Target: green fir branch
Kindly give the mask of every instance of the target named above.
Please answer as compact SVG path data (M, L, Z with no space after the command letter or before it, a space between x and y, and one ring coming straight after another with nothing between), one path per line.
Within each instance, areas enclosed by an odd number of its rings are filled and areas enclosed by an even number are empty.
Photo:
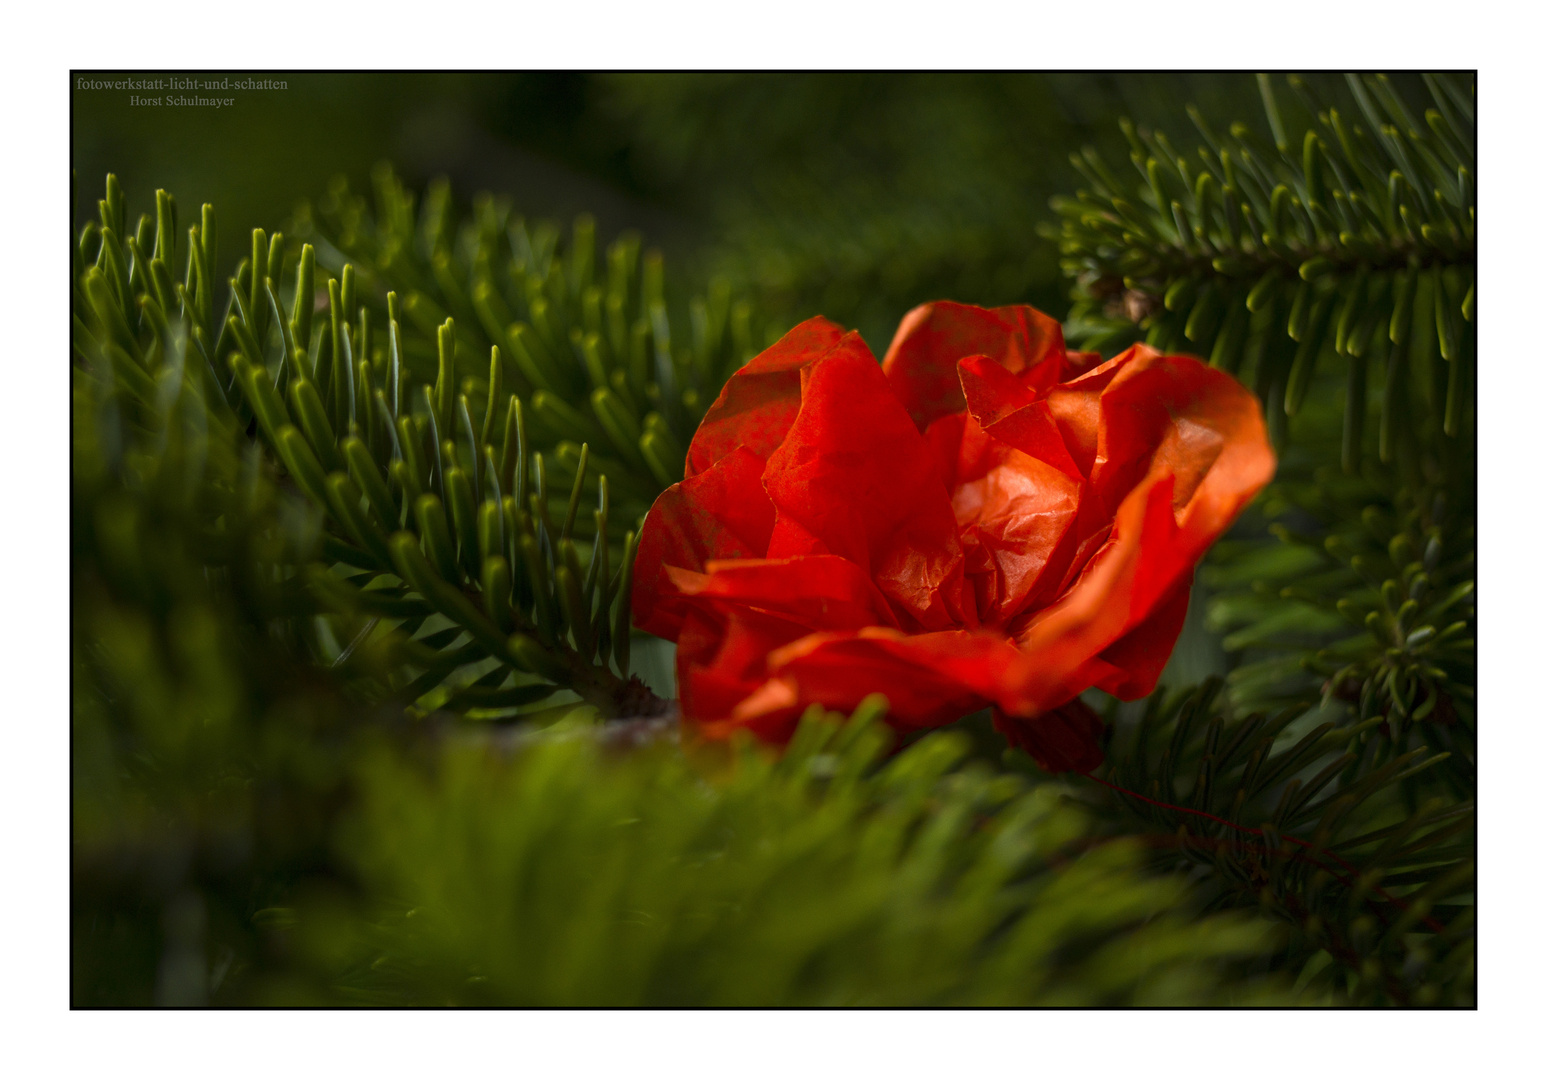
M1458 491L1396 485L1388 471L1369 464L1358 478L1324 465L1303 478L1290 474L1271 485L1256 514L1270 523L1265 537L1224 541L1206 564L1201 577L1210 591L1209 622L1239 661L1228 676L1231 698L1237 709L1270 709L1318 695L1326 705L1342 705L1352 723L1380 722L1380 735L1399 750L1421 740L1454 754L1447 771L1461 797L1475 793L1476 685L1475 517Z
M212 283L214 216L209 206L190 232L185 283L172 286L165 265L175 254L175 200L162 192L154 221L143 215L138 232L159 246L149 261L135 239L123 255L116 241L123 197L111 177L101 225L83 230L78 255L75 350L82 359L105 362L130 400L149 403L164 372L192 364L201 372L207 409L225 429L254 428L292 483L326 513L320 560L305 575L317 604L337 617L341 635L392 649L402 670L386 690L428 708L478 709L483 716L511 715L562 689L572 691L610 716L650 715L665 708L629 670L631 565L636 532L610 532L618 489L625 521L639 519L659 489L681 474L683 451L699 416L729 373L752 352L749 311L718 290L694 307L693 348L673 354L659 258L639 259L637 239L626 238L609 249L607 291L594 284L594 230L582 219L572 247L560 255L553 229L528 230L486 201L461 237L475 274L452 262L447 190L432 187L420 223L404 232L408 197L389 175L379 174L389 224L368 233L373 270L363 275L347 261L330 277L306 243L288 274L285 238L257 230L221 304ZM455 299L465 293L488 310L519 310L531 322L489 323L502 342L486 345L445 309L476 318ZM417 282L405 243L425 257L429 291L383 292L377 286L388 269ZM482 380L461 372L473 347L489 356ZM610 442L619 459L593 457L587 436ZM496 290L487 268L498 261L505 294Z
M1409 748L1379 734L1380 716L1345 727L1302 705L1232 719L1215 705L1223 683L1214 679L1197 688L1167 695L1163 689L1116 721L1103 780L1112 787L1104 802L1114 834L1144 841L1155 867L1194 876L1216 907L1246 907L1280 919L1292 933L1275 965L1305 975L1300 990L1330 1002L1396 1005L1469 1004L1475 999L1474 935L1471 893L1476 854L1474 803L1457 792L1446 767L1456 755L1421 744Z
M1268 77L1259 78L1273 142L1265 142L1242 123L1216 134L1195 110L1192 115L1204 142L1192 156L1179 152L1165 135L1124 124L1137 177L1124 183L1091 149L1071 159L1090 185L1072 198L1055 199L1064 270L1075 282L1070 334L1088 348L1111 349L1140 338L1158 349L1196 354L1254 385L1281 446L1317 370L1339 369L1344 387L1342 467L1357 472L1373 415L1380 426L1379 455L1384 463L1412 457L1436 437L1469 444L1475 410L1476 220L1471 84L1451 76L1426 77L1435 104L1419 123L1383 76L1348 76L1356 111L1350 116L1318 102L1303 79L1288 79L1315 122L1295 140Z
M532 451L542 453L560 488L568 490L578 473L581 444L589 445L593 471L586 490L594 496L598 474L609 477L614 501L629 522L641 518L660 490L681 478L685 454L699 420L733 370L783 333L720 282L675 309L659 252L644 250L638 233L626 232L601 251L591 216L577 218L567 239L553 222L528 222L503 200L479 194L465 216L459 213L447 182L437 180L418 200L385 165L374 171L372 199L354 193L340 180L314 205L303 206L295 224L299 236L316 244L322 262L336 273L348 262L360 270L362 301L385 313L389 291L401 297L399 324L403 364L446 394L466 394L474 421L483 416L501 424L506 392L523 399ZM455 330L442 341L448 318Z
M345 1000L386 1005L751 1006L1260 1004L1289 1002L1287 979L1247 973L1280 942L1274 927L1238 912L1195 918L1182 880L1140 872L1141 850L1122 842L1070 857L1085 831L1083 816L1055 793L964 760L966 741L958 732L937 733L891 758L878 698L848 718L813 708L782 757L745 742L709 773L668 743L610 760L591 739L546 736L504 760L476 747L447 745L429 769L382 761L367 768L362 804L348 833L350 855L375 895L400 901L359 912L335 991ZM296 938L315 914L298 910Z

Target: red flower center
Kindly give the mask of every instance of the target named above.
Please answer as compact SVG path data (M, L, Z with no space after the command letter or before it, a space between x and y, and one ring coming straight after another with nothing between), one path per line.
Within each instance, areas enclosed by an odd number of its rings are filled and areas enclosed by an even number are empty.
M1067 703L1092 685L1127 698L1150 692L1180 630L1196 560L1272 474L1273 460L1255 399L1231 378L1188 357L1168 357L1139 345L1110 361L1065 351L1059 324L1028 307L984 309L939 302L909 313L881 366L853 333L818 318L803 323L733 376L705 417L688 453L685 478L657 500L641 538L634 603L640 627L677 641L679 685L685 714L713 734L741 725L777 741L811 702L846 710L875 690L889 696L890 722L902 728L935 725L993 703L1013 740L1046 750L1043 759L1065 763L1089 758L1067 750L1092 736L1091 719Z

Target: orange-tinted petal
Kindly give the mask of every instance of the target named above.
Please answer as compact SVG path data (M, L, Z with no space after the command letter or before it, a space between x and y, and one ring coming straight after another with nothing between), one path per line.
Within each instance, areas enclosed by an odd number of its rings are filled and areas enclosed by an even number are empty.
M882 365L897 395L921 431L941 417L962 410L965 404L956 364L966 356L986 355L1039 391L1045 390L1062 379L1065 350L1061 326L1057 321L1025 304L990 309L944 301L920 306L903 317Z
M1199 558L1271 477L1275 464L1256 399L1233 379L1193 359L1132 350L1131 365L1102 365L1116 371L1107 385L1115 400L1110 407L1101 404L1103 453L1093 470L1092 484L1107 483L1107 498L1121 497L1111 536L1062 598L1037 614L1016 638L1021 647L1043 661L1021 688L1029 713L1042 711L1092 685L1110 686L1123 696L1137 696L1150 688L1185 615L1187 583ZM1148 454L1140 453L1106 428L1132 419L1150 426L1156 407L1167 417ZM1146 472L1124 495L1116 487L1133 460L1143 461ZM1130 394L1124 384L1143 390Z
M1133 362L1121 371L1102 398L1103 446L1091 480L1110 505L1126 499L1146 483L1165 476L1171 479L1170 496L1175 528L1169 545L1144 550L1135 581L1135 603L1146 611L1161 600L1192 567L1274 473L1275 462L1256 398L1232 377L1190 357L1162 356L1145 346L1133 348ZM1126 430L1143 428L1155 437L1143 444L1132 440Z
M987 557L968 567L969 576L977 571L973 584L979 618L987 626L1002 626L1018 613L1049 572L1063 573L1053 559L1078 514L1083 482L989 436L970 415L962 426L957 459L953 467L952 506L964 539L977 546ZM931 430L946 423L940 420Z
M1128 360L1101 395L1100 444L1091 480L1114 507L1148 471L1162 470L1176 477L1174 496L1178 507L1186 504L1205 475L1210 472L1229 441L1253 421L1261 423L1255 400L1235 379L1192 358L1162 355L1142 344L1124 354Z
M1191 568L1173 585L1171 593L1154 606L1147 617L1099 654L1098 659L1110 666L1111 672L1094 681L1097 688L1125 700L1134 700L1152 692L1171 655L1184 624L1189 604L1193 573Z
M1062 442L1081 475L1089 478L1095 465L1098 453L1103 415L1100 404L1103 393L1129 360L1125 354L1095 368L1076 379L1053 388L1046 396L1048 414L1056 425Z

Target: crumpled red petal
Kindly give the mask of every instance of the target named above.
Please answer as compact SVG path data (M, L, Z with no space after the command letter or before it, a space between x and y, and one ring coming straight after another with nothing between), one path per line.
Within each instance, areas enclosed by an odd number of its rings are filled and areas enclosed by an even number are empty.
M1174 644L1187 608L1183 586L1200 557L1272 475L1275 463L1256 398L1231 377L1188 357L1166 357L1138 345L1108 364L1116 369L1099 401L1098 449L1091 482L1106 500L1120 499L1111 537L1064 596L1038 614L1016 637L1019 647L1048 661L1023 688L1026 697L1048 703L1066 699L1099 681L1131 699L1151 691L1163 662L1134 663L1134 654ZM1153 618L1154 622L1128 649L1118 648L1110 655L1123 663L1120 676L1101 654ZM1113 429L1131 424L1155 435L1148 451ZM1126 493L1123 489L1137 471L1136 461L1146 470Z
M813 537L825 551L844 557L866 571L892 605L900 623L914 629L942 629L976 617L962 602L962 554L951 503L929 447L890 391L887 381L868 350L834 350L801 372L801 407L781 446L770 455L762 480L780 523L787 519L799 528L800 546L787 549L778 524L768 554L773 557L810 551Z
M944 723L990 703L999 710L995 723L1048 769L1087 769L1100 761L1100 721L1076 696L1091 686L1128 699L1151 692L1184 623L1193 569L1204 551L1270 477L1275 463L1257 402L1238 382L1198 361L1137 346L1110 361L1065 351L1057 323L1028 308L979 309L944 302L919 308L905 319L881 369L859 339L820 319L803 324L732 378L692 442L686 479L662 495L645 523L634 597L640 626L676 639L683 710L710 735L743 726L772 741L786 738L807 704L850 710L872 691L889 696L892 723L906 728Z
M982 355L963 357L955 367L967 412L987 429L1011 413L1038 400L1041 396L1037 388L990 357Z
M1146 617L1100 653L1096 659L1109 666L1111 671L1092 680L1096 687L1123 700L1132 700L1152 692L1169 658L1186 620L1194 571L1189 568L1172 587L1170 594L1155 605Z
M704 471L732 451L742 447L763 460L783 441L800 407L801 371L839 349L872 356L857 334L846 332L825 318L817 317L802 322L732 375L706 413L691 442L685 466L686 479Z
M760 483L765 461L740 446L722 456L706 470L664 490L652 507L640 537L632 602L637 625L646 632L674 640L680 631L685 608L676 589L668 580L668 567L702 571L710 560L760 556L766 553L775 512Z
M929 441L950 480L953 508L968 560L966 571L981 622L986 625L1004 625L1021 610L1049 573L1063 573L1055 557L1077 518L1083 482L990 436L971 414L956 414L933 423L928 433Z
M1011 672L1030 661L1005 638L992 632L955 630L913 635L878 627L843 633L811 634L772 652L767 660L771 679L782 683L801 705L819 701L834 708L852 709L869 693L880 691L888 696L890 722L905 727L933 726L954 720L995 700Z
M709 562L705 575L667 568L674 585L682 595L716 601L718 606L738 605L781 616L814 631L897 625L889 604L868 575L851 561L835 555L813 555L774 559L740 559ZM797 590L790 587L794 581L801 583Z
M940 417L963 410L965 403L956 365L964 357L979 355L991 358L1013 375L1024 376L1033 390L1044 391L1064 377L1065 348L1061 324L1026 304L987 309L948 301L924 304L904 315L882 364L898 398L922 431Z
M738 715L761 730L781 730L787 707L748 712L741 705L768 680L768 658L777 648L832 628L896 625L888 604L867 575L845 559L830 554L780 559L709 562L707 574L668 568L670 584L691 607L678 641L678 682L685 713L701 718Z
M787 701L783 709L748 710L745 705L768 681L766 660L771 651L807 635L807 629L780 617L746 608L726 609L707 604L688 608L678 638L677 665L678 691L684 716L703 722L734 717L761 737L777 741L786 722L792 723L803 707Z

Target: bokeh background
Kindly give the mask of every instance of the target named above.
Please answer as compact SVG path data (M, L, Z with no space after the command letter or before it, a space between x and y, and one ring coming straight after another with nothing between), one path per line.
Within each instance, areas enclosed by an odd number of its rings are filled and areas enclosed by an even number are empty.
M925 299L947 297L984 304L1027 301L1060 316L1067 307L1053 242L1037 234L1051 196L1079 186L1068 155L1089 143L1119 162L1127 156L1117 117L1166 129L1193 142L1184 106L1193 102L1206 116L1261 120L1250 74L818 73L775 74L403 73L229 73L221 75L283 80L284 90L229 90L236 104L223 109L132 106L129 91L73 89L74 221L95 213L103 173L117 171L136 212L151 206L156 187L171 189L186 209L213 202L230 243L256 226L281 228L299 200L320 196L336 175L365 190L372 165L389 160L411 184L446 175L460 199L484 189L506 194L528 218L595 213L602 237L631 226L666 253L677 281L691 285L720 274L790 322L819 313L859 329L879 354L902 312Z

